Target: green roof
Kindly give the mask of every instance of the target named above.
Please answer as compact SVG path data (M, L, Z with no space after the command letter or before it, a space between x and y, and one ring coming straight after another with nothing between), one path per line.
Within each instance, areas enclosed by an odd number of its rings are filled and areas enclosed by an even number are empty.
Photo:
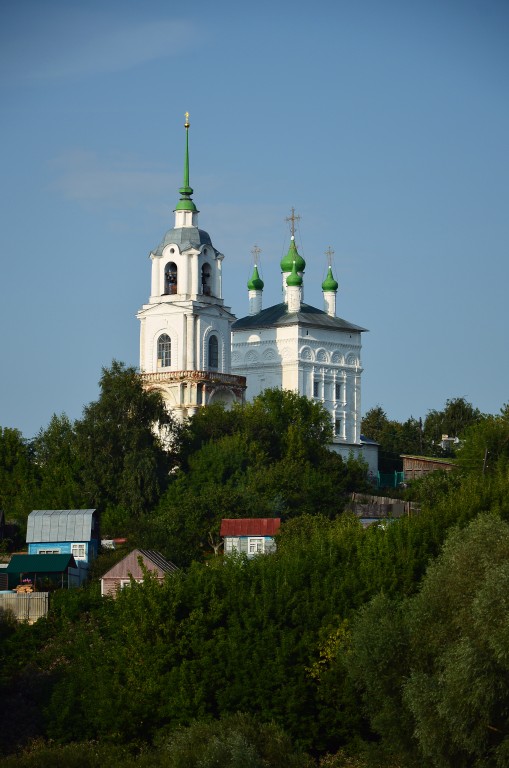
M253 274L247 284L248 290L263 290L264 286L264 282L260 277L258 272L257 265L255 265L253 270Z
M291 272L294 261L296 265L297 272L304 272L306 265L305 260L300 255L297 250L294 237L292 234L289 250L285 257L280 261L281 272Z
M76 563L72 554L48 554L30 555L13 555L6 569L7 573L20 574L63 573L70 567L77 568Z
M322 284L322 291L327 292L336 292L338 288L338 282L334 278L332 272L332 268L333 267L329 266L327 275L325 279Z

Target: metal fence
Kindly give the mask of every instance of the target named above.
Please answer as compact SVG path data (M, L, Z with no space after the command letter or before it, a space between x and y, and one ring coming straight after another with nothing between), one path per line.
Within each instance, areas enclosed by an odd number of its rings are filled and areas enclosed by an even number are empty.
M0 594L0 611L8 611L12 612L18 621L23 622L33 623L42 617L46 616L48 612L49 596L49 592L38 592L22 594L18 594L13 592L4 592Z

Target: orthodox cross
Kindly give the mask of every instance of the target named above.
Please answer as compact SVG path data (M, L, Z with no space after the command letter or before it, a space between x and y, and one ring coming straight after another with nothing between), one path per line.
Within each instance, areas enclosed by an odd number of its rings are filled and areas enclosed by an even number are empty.
M332 257L334 254L335 253L333 249L332 249L330 245L325 253L326 257L327 255L328 262L328 266L331 267L332 265Z
M261 249L255 244L252 249L251 251L253 258L253 262L255 266L257 266L259 261L259 256L261 252Z
M185 128L189 128L190 124L189 123L189 112L186 112L185 115Z
M294 207L292 207L291 210L291 215L288 217L286 217L286 221L291 223L291 231L292 237L295 237L295 222L300 220L300 215L296 215Z

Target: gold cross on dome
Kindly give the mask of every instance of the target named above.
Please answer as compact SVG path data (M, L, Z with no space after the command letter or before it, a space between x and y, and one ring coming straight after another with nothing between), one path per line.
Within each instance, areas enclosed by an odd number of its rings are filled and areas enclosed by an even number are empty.
M185 127L188 128L190 124L189 123L189 112L186 112L185 114L185 118L186 122L185 123Z
M296 215L295 213L295 209L293 206L291 209L291 215L288 217L286 217L286 221L291 222L291 232L293 238L295 235L295 222L300 220L300 215Z

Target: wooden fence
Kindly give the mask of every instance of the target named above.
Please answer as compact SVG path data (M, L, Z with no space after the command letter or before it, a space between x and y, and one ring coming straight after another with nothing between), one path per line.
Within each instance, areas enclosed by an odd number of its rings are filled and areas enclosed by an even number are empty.
M49 602L49 592L37 592L25 594L18 594L14 592L2 592L0 595L0 612L7 611L12 612L18 621L32 623L47 615Z

